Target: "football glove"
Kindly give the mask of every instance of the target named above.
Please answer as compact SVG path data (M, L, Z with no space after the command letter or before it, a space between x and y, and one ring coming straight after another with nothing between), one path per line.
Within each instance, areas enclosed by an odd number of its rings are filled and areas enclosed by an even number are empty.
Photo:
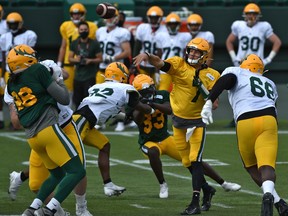
M271 59L268 57L264 59L263 62L264 66L265 66L273 61L271 60L273 59Z
M106 55L104 59L104 63L108 64L114 62L115 60L116 59L112 56L108 55Z
M58 81L63 80L62 69L62 68L57 65L53 65L53 66L49 68L51 68L53 73L52 75L52 79L56 81L56 82L60 82Z
M5 89L6 84L4 79L2 76L0 79L0 87L3 89Z
M201 113L202 121L206 124L208 125L213 123L212 110L213 104L211 100L207 100L202 109Z

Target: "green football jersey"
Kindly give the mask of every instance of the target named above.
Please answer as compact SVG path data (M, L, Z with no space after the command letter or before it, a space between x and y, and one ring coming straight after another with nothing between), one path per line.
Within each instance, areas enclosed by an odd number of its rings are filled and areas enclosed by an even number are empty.
M167 120L167 115L163 113L156 109L154 113L152 114L145 114L145 118L143 123L138 127L139 129L139 137L138 142L141 146L145 144L148 141L158 142L162 141L168 137L170 135L168 131ZM155 103L162 104L170 101L169 96L169 92L165 91L156 91L156 93L153 99L154 104Z
M46 67L41 64L34 64L28 68L24 71L17 75L17 77L12 83L10 78L8 81L7 88L9 94L13 97L14 101L19 117L20 122L23 127L26 128L30 126L40 117L43 112L48 106L54 105L57 107L56 101L46 90L53 80L50 73Z

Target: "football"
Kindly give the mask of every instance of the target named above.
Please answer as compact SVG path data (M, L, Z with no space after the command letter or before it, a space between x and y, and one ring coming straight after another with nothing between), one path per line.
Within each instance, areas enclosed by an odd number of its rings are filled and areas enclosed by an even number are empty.
M97 5L96 9L96 13L101 17L105 19L107 19L111 18L115 15L116 11L116 9L112 4L104 2L105 3L101 3Z

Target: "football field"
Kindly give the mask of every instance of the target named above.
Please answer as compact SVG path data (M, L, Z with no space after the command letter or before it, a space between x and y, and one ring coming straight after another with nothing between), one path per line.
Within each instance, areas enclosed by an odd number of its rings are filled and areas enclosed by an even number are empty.
M139 216L141 215L156 216L179 215L190 202L192 193L191 184L191 177L187 169L183 168L180 162L176 161L165 156L162 156L164 174L169 187L169 199L159 199L159 185L150 167L147 159L142 154L137 143L137 131L130 130L123 132L115 132L103 131L109 138L111 142L111 153L110 157L112 181L116 184L121 186L125 186L127 190L121 196L115 197L108 197L104 195L103 189L103 185L97 165L97 160L98 150L90 147L86 147L87 169L88 181L87 198L89 211L94 215L112 216L116 215L121 216ZM204 155L204 160L214 167L226 181L235 182L241 185L242 189L237 192L226 192L214 181L207 177L207 181L217 190L212 202L212 206L208 212L202 212L203 215L220 216L237 216L244 215L251 216L260 215L260 211L262 192L254 183L243 168L241 162L237 149L235 133L233 129L226 131L215 128L208 129L208 131ZM30 205L35 195L28 189L28 181L24 182L18 192L17 198L14 202L9 199L7 192L9 185L9 173L14 170L17 171L27 168L30 149L27 143L23 132L16 132L2 131L0 135L1 156L0 183L0 215L19 215ZM279 144L277 164L276 170L277 174L277 179L276 188L280 196L286 200L288 199L288 149L287 145L288 135L288 131L284 130L279 130ZM75 199L73 194L71 194L61 205L74 216L75 214ZM274 215L278 215L275 208L274 209Z

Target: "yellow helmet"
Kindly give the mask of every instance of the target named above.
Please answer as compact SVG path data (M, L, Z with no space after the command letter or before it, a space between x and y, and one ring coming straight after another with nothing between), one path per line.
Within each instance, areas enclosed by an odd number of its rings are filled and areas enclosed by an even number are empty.
M187 21L187 27L189 31L192 35L196 35L201 29L203 22L203 21L202 17L198 14L193 14L188 17L186 23Z
M70 16L71 19L74 24L78 24L80 21L84 21L85 20L86 10L85 6L83 4L79 3L74 3L70 8L69 10ZM81 19L73 19L73 14L81 14L83 15L79 18Z
M254 3L251 3L247 4L244 8L243 13L242 17L243 16L248 25L248 26L252 26L258 21L261 16L261 11L259 7L259 6ZM249 14L255 14L254 16L250 15L249 17Z
M1 4L0 7L0 20L2 20L4 14L4 10Z
M259 6L254 3L250 3L248 4L244 7L243 14L250 13L256 13L261 14L261 10L260 10Z
M32 65L37 63L38 61L36 57L36 51L34 51L34 49L27 45L23 44L22 44L14 47L10 50L7 56L7 60L6 60L11 73L16 74L21 72Z
M148 99L152 99L154 95L156 90L153 79L149 76L144 74L139 74L134 78L133 85L136 90L140 93L142 97Z
M163 11L160 7L157 6L153 6L149 8L146 14L147 16L148 23L150 24L152 28L158 28L162 20L163 14L164 14Z
M248 69L250 71L254 73L257 73L262 75L264 72L264 65L262 60L258 55L254 54L248 54L245 59L243 59L240 65L240 68Z
M191 65L199 64L203 64L207 61L208 57L208 54L210 50L210 47L208 41L202 38L193 38L186 46L186 54L185 59L186 57L186 62ZM197 59L191 59L188 57L191 49L200 51L201 52L201 56Z
M180 27L181 21L180 17L176 14L174 13L170 13L166 18L165 22L166 24L167 29L170 34L173 35L177 34L178 31Z
M8 15L6 19L7 24L9 29L10 29L12 33L16 33L19 29L21 29L23 24L23 20L22 16L18 13L17 12L13 12L9 14Z
M138 75L134 78L133 83L134 88L138 91L140 91L144 89L148 88L152 85L154 85L154 83L153 79L149 76L144 74L140 74Z
M122 83L128 83L129 79L129 71L127 67L122 63L120 62L112 62L114 63L110 63L105 70L105 80L110 80Z

